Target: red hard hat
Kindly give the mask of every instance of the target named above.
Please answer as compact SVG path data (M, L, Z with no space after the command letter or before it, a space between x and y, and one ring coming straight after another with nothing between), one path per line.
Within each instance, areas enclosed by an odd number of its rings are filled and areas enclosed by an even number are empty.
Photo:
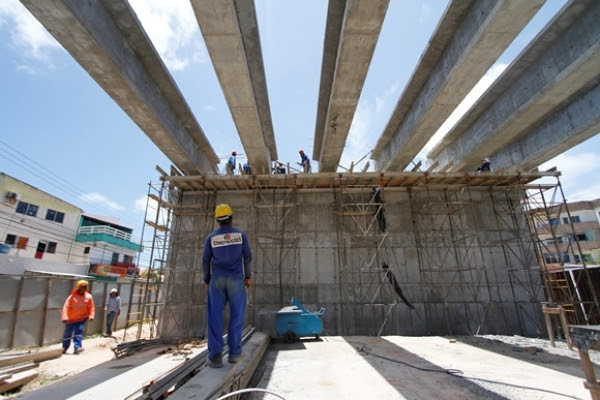
M303 154L304 152L301 148L299 151L300 154Z
M233 156L237 155L237 153L234 149L234 151L232 151L232 155L235 155Z

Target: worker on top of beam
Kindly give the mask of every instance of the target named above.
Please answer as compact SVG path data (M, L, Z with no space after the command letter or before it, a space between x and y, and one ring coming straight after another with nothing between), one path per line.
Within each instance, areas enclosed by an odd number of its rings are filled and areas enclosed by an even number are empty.
M491 163L489 158L483 158L481 161L481 165L478 167L476 171L479 173L484 172L490 172L491 170Z
M303 166L303 172L306 173L311 173L311 169L310 160L307 155L306 155L302 149L300 149L299 152L301 159L301 163L297 163L302 166Z
M234 150L231 155L226 165L226 171L228 175L233 175L236 167L236 158L237 152Z
M244 175L251 175L252 173L250 164L248 161L244 163L242 170Z

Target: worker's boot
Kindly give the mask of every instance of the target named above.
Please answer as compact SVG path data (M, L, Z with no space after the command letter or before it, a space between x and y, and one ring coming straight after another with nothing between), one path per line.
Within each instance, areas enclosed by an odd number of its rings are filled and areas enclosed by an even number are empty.
M209 357L208 364L209 366L215 368L219 368L223 367L222 356L220 352L219 354L215 355L213 359L210 359Z

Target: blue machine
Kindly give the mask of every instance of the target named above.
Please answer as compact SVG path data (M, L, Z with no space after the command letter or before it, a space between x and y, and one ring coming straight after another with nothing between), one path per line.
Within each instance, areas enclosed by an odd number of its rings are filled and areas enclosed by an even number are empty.
M294 306L285 307L276 313L276 328L277 336L282 337L286 337L288 341L295 341L301 337L310 336L314 336L318 339L323 330L322 321L320 317L325 311L325 308L321 308L319 311L313 312L307 311L296 298L292 297L291 301Z

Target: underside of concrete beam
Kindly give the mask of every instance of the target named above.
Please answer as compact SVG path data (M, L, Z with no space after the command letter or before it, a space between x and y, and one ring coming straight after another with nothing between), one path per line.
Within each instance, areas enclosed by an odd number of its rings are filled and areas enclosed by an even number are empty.
M269 173L273 156L277 156L269 104L254 2L240 1L232 1L192 0L191 3L223 92L239 134L247 158L253 169L259 173Z
M147 36L135 14L127 2L116 1L106 2L85 2L69 0L41 1L21 0L24 5L106 92L132 119L170 160L184 173L215 173L219 160L167 69Z
M402 170L407 167L463 99L541 7L546 0L528 1L478 1L471 2L464 1L454 1L450 4L430 42L381 137L374 150L373 157L377 162L377 170Z
M581 93L592 87L598 82L600 74L600 26L597 22L600 18L600 2L583 0L569 3L557 15L507 69L428 156L442 167L452 161L451 171L464 171L475 169L482 157L492 157L492 164L494 154L511 143L528 135L552 115L570 103ZM557 128L560 132L570 129L568 125Z
M562 110L553 112L550 118L527 135L515 142L511 143L500 151L494 154L493 165L496 170L501 168L508 170L515 168L525 171L533 169L597 134L600 130L600 85L596 85L593 89L582 95Z
M322 135L322 141L319 154L313 156L319 161L319 170L325 172L336 172L339 163L368 70L390 0L373 0L371 1L351 1L346 3L343 22L341 30L339 46L336 50L336 57L334 77L331 87L331 93L326 105L327 109L323 133L315 133L315 140Z

